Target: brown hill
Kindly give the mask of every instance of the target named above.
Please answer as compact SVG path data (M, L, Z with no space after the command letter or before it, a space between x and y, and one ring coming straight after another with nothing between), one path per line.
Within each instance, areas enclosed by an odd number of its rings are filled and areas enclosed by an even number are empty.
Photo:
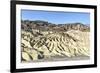
M81 23L76 23L62 24L55 24L44 21L36 20L38 21L22 21L22 29L27 30L35 29L39 29L41 31L62 31L75 30L86 31L90 31L90 27L85 25Z

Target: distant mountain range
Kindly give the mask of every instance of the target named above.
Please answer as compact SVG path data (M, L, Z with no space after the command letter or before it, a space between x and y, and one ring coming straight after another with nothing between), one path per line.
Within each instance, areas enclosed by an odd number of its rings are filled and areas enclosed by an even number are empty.
M90 27L81 23L73 23L59 24L55 24L45 21L38 20L34 21L24 20L25 21L22 20L21 22L22 26L21 24L23 30L28 30L35 29L39 29L41 31L62 31L75 30L86 31L90 31Z

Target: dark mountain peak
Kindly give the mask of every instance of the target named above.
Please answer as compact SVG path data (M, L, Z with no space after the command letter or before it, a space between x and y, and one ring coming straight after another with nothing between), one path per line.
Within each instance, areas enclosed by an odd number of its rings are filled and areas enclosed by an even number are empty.
M89 31L90 29L90 27L85 25L81 23L73 23L59 24L54 24L47 21L37 20L33 21L25 20L23 21L22 19L22 29L25 29L23 28L28 29L38 29L46 31L48 30L52 31L50 30L55 31L62 31L75 30L85 31Z
M39 20L36 20L32 22L37 22L40 23L38 22L43 23L48 23L48 21Z

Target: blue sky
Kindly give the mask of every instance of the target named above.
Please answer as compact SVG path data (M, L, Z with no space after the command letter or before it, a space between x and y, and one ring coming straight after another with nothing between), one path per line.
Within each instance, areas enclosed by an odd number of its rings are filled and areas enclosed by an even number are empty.
M82 24L90 25L90 14L88 13L84 13L80 12L82 13L78 12L61 12L47 11L43 11L29 10L21 10L21 19L24 20L41 20L46 21L57 24L71 23L77 23L75 22L84 23Z

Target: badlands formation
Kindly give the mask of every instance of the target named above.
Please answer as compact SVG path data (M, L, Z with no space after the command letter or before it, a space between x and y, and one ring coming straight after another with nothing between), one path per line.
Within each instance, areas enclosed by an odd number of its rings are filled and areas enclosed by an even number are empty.
M64 24L54 24L43 21L36 20L38 21L22 21L22 24L21 29L22 29L21 34L21 58L22 62L42 61L46 61L63 60L75 60L79 59L80 60L88 57L89 59L90 53L90 30L89 26L84 25L80 23Z

